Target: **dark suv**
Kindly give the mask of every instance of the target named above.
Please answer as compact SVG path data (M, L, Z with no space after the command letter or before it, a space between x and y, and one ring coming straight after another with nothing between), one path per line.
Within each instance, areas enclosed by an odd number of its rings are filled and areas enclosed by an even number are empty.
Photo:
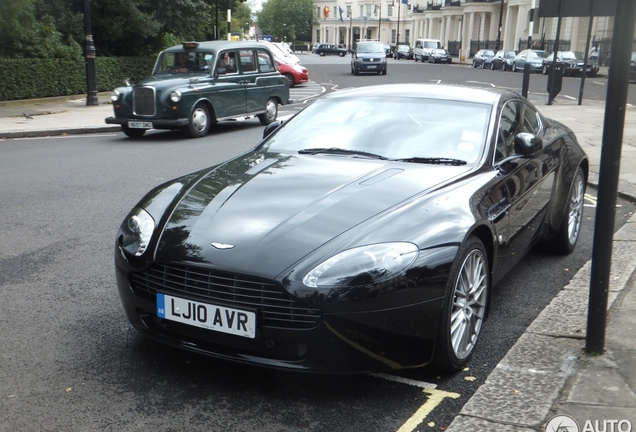
M374 72L378 74L386 75L387 71L387 63L384 46L380 41L360 41L357 44L352 57L351 64L351 73L357 75L361 72Z

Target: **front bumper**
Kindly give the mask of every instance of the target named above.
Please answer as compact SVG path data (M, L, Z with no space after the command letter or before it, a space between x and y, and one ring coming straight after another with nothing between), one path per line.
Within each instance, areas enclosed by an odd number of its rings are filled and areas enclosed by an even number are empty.
M108 117L105 119L105 123L110 124L116 124L124 126L127 126L129 121L140 122L151 122L154 129L179 129L189 124L189 118L167 119L150 119L128 118L124 118Z
M377 298L359 302L353 299L332 310L321 309L314 324L310 326L290 328L267 324L266 318L257 307L253 309L257 316L256 334L253 339L204 329L157 317L156 295L142 290L130 277L126 265L117 254L121 254L116 248L116 275L119 295L129 322L144 335L165 344L216 358L267 367L302 371L323 372L341 372L392 371L425 366L431 359L442 302L440 295L443 287L422 286L397 293L387 293L388 301ZM189 297L196 301L205 301L193 295L172 292L166 287L161 287L158 291L184 298ZM425 300L412 289L432 290L436 292ZM413 301L396 301L398 297ZM208 302L212 304L225 305L217 301ZM306 307L305 303L298 303L299 307ZM226 303L226 307L238 307Z

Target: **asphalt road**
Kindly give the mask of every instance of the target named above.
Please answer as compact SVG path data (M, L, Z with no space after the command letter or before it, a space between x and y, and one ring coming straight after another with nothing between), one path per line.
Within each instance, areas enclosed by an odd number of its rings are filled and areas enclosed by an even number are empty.
M252 148L263 131L257 120L220 123L206 139L188 140L173 132L150 132L141 140L130 140L121 134L0 141L0 245L0 362L0 414L0 430L22 431L165 430L218 431L345 431L440 430L451 420L536 316L591 256L594 209L593 190L587 201L585 221L577 249L569 256L554 256L544 252L532 252L493 290L491 314L468 370L443 376L424 369L387 376L330 376L295 374L227 363L160 345L141 337L126 321L116 291L113 261L114 237L119 223L138 199L154 186L166 180L219 162ZM354 77L347 72L328 72L329 64L309 64L310 75L330 91L390 79L421 80L421 75L411 67L438 68L442 65L390 64L389 75ZM617 230L635 206L619 200ZM306 91L297 105L280 114L290 114L316 92ZM414 413L431 408L423 423L413 423ZM475 75L472 69L456 67L469 80ZM423 388L433 383L435 390Z

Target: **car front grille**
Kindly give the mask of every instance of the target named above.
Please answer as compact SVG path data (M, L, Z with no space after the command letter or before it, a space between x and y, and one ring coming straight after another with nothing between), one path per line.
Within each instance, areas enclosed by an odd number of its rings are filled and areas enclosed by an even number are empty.
M286 295L277 285L270 281L253 277L220 272L204 268L193 266L155 264L144 272L130 274L129 278L131 286L135 292L144 292L154 296L158 292L173 294L177 296L185 294L189 297L194 296L205 302L222 305L238 309L257 309L260 314L260 322L263 327L291 329L310 329L315 327L321 322L320 310L300 305L293 299Z
M156 114L155 105L155 87L136 87L133 92L133 114L141 116L153 116Z

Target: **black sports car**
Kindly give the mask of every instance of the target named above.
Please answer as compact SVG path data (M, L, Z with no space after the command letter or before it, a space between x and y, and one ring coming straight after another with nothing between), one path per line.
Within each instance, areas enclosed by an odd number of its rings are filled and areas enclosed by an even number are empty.
M227 162L172 180L150 191L125 218L116 236L115 259L118 288L125 312L132 325L144 334L163 343L225 359L271 367L318 371L360 371L409 368L426 365L442 370L459 370L469 361L488 312L491 289L537 242L551 242L551 248L568 254L575 247L580 230L588 161L570 129L541 115L524 97L503 90L435 85L400 84L367 87L330 93L285 122L278 121L264 128L264 139L252 150Z

